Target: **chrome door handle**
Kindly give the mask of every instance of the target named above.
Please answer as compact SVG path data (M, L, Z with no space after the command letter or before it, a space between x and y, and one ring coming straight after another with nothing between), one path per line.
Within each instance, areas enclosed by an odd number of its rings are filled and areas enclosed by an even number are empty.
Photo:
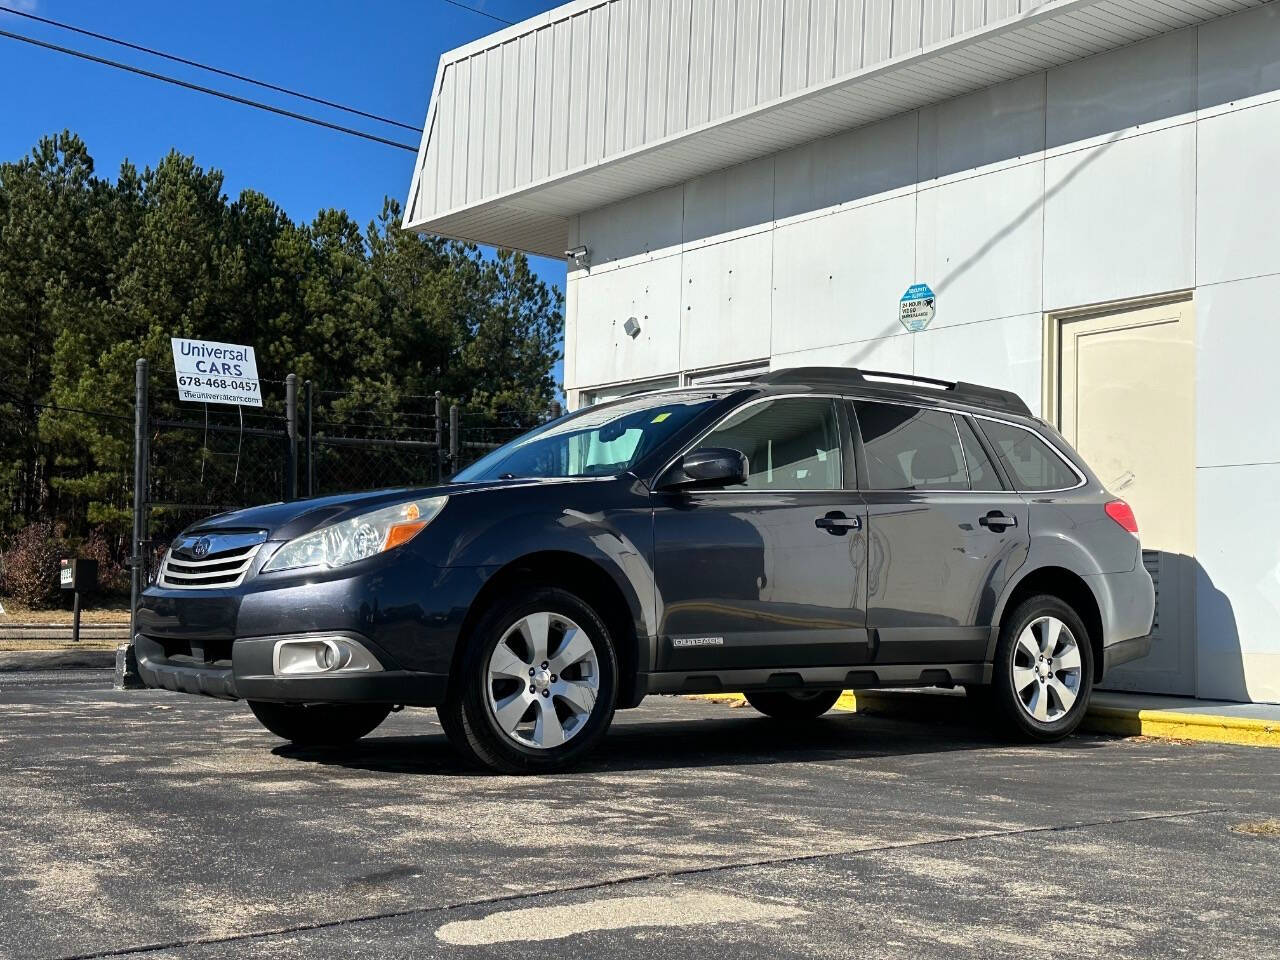
M849 517L838 511L833 511L815 520L815 526L834 535L842 535L845 531L850 529L857 530L861 528L861 518L856 516Z
M1017 517L1006 515L999 511L991 511L986 515L979 518L979 524L995 532L1000 532L1009 527L1017 527Z

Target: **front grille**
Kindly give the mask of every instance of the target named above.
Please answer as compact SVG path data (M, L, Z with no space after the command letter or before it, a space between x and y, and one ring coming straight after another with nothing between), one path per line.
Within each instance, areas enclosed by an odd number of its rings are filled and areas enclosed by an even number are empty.
M266 537L264 530L245 533L203 534L198 533L186 536L175 542L165 556L158 578L159 585L166 588L187 589L211 589L236 587L243 581Z

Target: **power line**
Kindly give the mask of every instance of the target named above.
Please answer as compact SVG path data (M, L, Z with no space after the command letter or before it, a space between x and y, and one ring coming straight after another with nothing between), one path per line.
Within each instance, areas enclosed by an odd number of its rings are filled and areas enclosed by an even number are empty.
M515 21L508 20L476 7L468 5L457 0L442 0L442 2L477 14L507 25L514 25Z
M288 88L159 50L24 11L0 5L0 11L86 36L174 62L193 67L314 103L419 133L421 127L402 122Z
M27 43L56 52L121 70L272 113L417 154L417 147L278 107L140 68L127 64L0 29L0 36Z

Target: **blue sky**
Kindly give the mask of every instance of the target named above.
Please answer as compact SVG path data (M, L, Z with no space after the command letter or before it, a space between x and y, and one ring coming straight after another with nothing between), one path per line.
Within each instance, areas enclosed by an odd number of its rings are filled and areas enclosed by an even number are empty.
M202 166L221 169L230 197L251 186L277 201L295 220L308 221L323 207L346 208L362 225L377 215L387 194L404 202L410 184L414 155L0 37L0 159L11 160L26 154L41 136L68 128L84 137L100 175L114 176L125 157L140 167L152 165L172 148L194 156ZM400 120L421 129L440 53L503 27L501 23L438 0L233 0L178 3L173 0L0 0L0 7L14 7ZM0 12L0 28L125 62L351 126L360 126L416 146L421 135L355 118ZM556 0L463 0L508 20L518 20L557 5ZM564 289L565 267L561 261L531 258L538 275Z

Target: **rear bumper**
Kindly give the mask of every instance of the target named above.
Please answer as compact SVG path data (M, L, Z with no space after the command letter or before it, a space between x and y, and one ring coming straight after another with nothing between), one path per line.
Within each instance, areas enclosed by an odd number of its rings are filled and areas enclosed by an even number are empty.
M387 703L434 707L444 702L447 689L447 675L399 669L366 639L359 638L385 668L378 672L284 677L274 674L272 655L277 637L239 639L230 644L230 658L212 659L198 658L189 646L140 634L134 640L139 675L145 686L219 698L283 702Z
M1103 675L1107 674L1115 667L1146 656L1150 652L1153 641L1153 637L1149 634L1144 636L1119 641L1104 648Z
M1140 562L1133 569L1125 572L1093 575L1085 577L1097 600L1103 629L1103 662L1101 666L1104 674L1114 667L1145 656L1150 650L1152 642L1151 633L1155 615L1155 589L1150 575Z

